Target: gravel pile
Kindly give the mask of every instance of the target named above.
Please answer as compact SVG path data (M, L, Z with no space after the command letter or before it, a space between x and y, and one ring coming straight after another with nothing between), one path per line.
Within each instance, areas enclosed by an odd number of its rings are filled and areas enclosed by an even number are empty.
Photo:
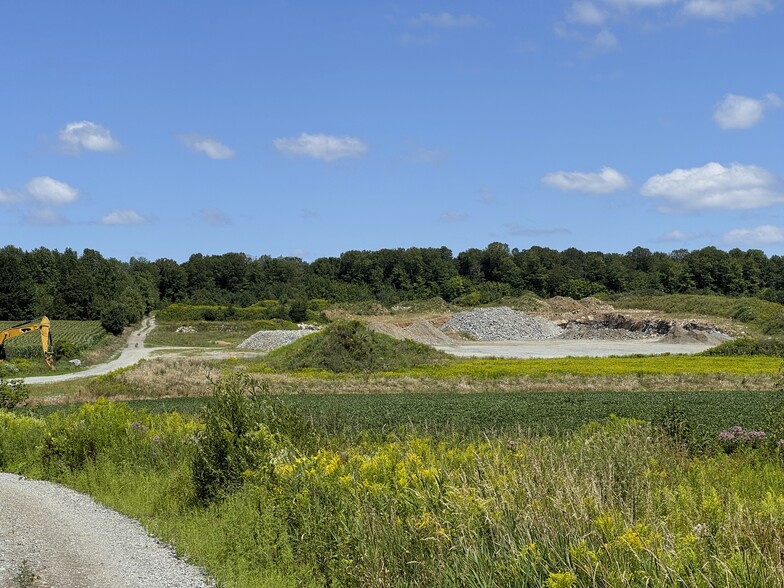
M480 308L456 314L449 319L441 328L445 331L450 331L468 334L475 339L481 341L545 340L560 336L563 331L554 323L546 319L531 316L525 313L513 310L507 307L494 307L492 308Z
M238 345L238 348L262 351L269 351L290 343L302 337L310 334L316 331L312 330L264 330L254 334Z

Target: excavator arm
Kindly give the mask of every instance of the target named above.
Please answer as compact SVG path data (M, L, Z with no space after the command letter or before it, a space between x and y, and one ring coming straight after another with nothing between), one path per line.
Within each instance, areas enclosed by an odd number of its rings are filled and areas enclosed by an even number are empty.
M54 356L52 340L50 320L45 316L37 320L23 322L0 331L0 360L6 359L5 343L9 340L14 338L36 330L40 331L44 360L50 369L54 370Z

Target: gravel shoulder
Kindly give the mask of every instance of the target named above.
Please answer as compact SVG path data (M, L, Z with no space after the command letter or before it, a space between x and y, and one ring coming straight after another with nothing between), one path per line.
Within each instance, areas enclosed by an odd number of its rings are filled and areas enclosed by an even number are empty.
M24 560L38 578L35 587L100 588L205 588L215 586L201 570L178 559L172 549L149 536L139 523L98 504L86 496L50 482L29 480L10 474L0 474L0 586L12 586Z

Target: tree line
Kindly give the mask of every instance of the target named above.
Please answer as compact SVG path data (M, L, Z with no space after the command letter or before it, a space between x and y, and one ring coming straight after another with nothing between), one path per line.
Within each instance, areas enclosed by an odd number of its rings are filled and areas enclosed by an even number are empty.
M81 253L40 248L29 251L10 245L0 249L0 320L18 320L45 314L56 319L102 320L115 328L137 321L149 311L174 303L234 306L249 306L269 298L281 301L324 299L339 302L374 300L385 304L436 297L455 303L480 304L529 291L543 297L567 296L579 299L590 295L636 291L668 293L707 293L733 296L748 295L784 303L784 258L754 249L723 251L713 246L691 251L682 248L665 254L638 247L626 253L583 252L573 247L562 251L536 246L521 250L496 241L483 249L472 248L454 255L448 247L348 251L336 257L322 257L309 263L294 257L250 256L241 252L218 255L193 254L183 263L164 258L153 261L138 257L125 261L104 257L97 251L87 248Z

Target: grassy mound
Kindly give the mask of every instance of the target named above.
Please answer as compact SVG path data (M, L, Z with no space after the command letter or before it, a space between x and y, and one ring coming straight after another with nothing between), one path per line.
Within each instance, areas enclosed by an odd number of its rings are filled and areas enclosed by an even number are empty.
M343 373L352 372L381 372L449 361L450 357L446 354L427 346L408 340L398 340L383 334L373 332L358 321L337 321L321 331L273 351L265 359L272 368L285 371L307 368Z

